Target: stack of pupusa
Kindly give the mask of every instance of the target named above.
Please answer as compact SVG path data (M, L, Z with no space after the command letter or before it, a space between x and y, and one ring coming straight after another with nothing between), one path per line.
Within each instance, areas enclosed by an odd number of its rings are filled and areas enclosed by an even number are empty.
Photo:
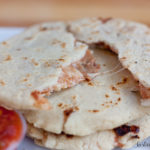
M76 150L110 150L116 147L126 148L132 146L138 141L144 139L150 135L150 129L149 125L150 119L150 108L141 106L140 100L144 98L144 104L148 104L149 93L149 79L148 81L149 70L147 69L150 65L149 58L150 56L148 51L150 35L150 29L143 25L118 19L107 19L103 20L98 18L90 18L68 23L58 22L48 23L35 26L28 29L23 33L5 42L1 43L0 48L1 54L1 62L0 67L1 71L0 100L1 105L14 109L18 109L22 111L28 123L28 135L32 137L37 144L53 149ZM114 52L118 53L118 57L108 49L102 48L102 44L108 45Z

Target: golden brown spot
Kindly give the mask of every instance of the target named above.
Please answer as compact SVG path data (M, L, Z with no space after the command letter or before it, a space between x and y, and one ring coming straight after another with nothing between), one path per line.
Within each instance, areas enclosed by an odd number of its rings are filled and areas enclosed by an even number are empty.
M66 60L61 58L59 59L57 60L59 61L66 62L64 61Z
M76 96L72 96L72 99L75 100L76 98Z
M107 105L104 107L108 108L111 106Z
M45 31L49 28L45 27L40 27L39 31L40 30L41 31Z
M140 93L142 98L145 100L150 98L150 88L145 87L141 84L139 84Z
M96 113L100 111L98 110L88 110L88 112L91 112Z
M94 83L89 81L88 84L90 86L94 86Z
M38 65L38 61L37 63L34 59L32 59L32 63L36 66Z
M2 80L0 80L0 84L3 86L5 86L5 82Z
M5 61L10 61L12 59L10 55L7 55L6 59L5 57Z
M92 34L99 34L99 31L94 31L92 32L90 33Z
M66 43L62 43L61 46L62 48L66 48Z
M62 107L62 105L64 104L60 103L59 102L58 107Z
M104 104L100 104L103 106L104 106Z
M7 45L7 42L5 41L2 42L3 45Z
M74 112L73 109L74 108L70 108L65 110L64 111L64 122L66 122L67 121L69 116Z
M38 108L40 108L44 105L48 106L47 107L46 109L49 109L47 110L51 109L51 106L47 98L45 98L42 96L41 95L42 92L38 91L33 91L31 94L31 95L34 99L35 101L34 106Z
M25 60L29 59L27 57L23 57L24 61Z
M112 101L109 102L112 104Z
M26 77L29 77L32 76L28 73L27 75L26 73Z
M24 81L22 82L25 82L29 80L26 78L22 80Z
M104 95L106 96L104 97L109 98L109 95L107 94Z
M111 20L112 18L111 17L105 18L99 17L99 18L103 24L104 24Z
M45 64L45 67L50 67L52 65L48 62L45 62L44 66Z
M78 108L80 107L76 106L73 108L77 111L80 109Z
M126 84L128 80L128 78L126 76L125 79L124 77L122 81L117 83L117 85Z
M99 112L99 110L93 110L94 113Z
M146 35L150 34L150 31L146 31L145 34L148 34Z
M117 91L117 88L113 86L110 88L114 91Z

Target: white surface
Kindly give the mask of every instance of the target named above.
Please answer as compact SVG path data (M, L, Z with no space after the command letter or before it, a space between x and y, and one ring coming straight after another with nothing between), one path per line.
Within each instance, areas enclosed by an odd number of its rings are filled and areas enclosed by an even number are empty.
M19 33L24 29L22 28L6 28L2 27L4 28L0 28L0 41L3 41L18 33ZM35 145L31 139L27 138L25 138L24 141L23 141L18 149L19 150L48 150L44 148L42 148L40 147ZM150 150L150 138L148 138L148 139L141 143L135 146L133 146L135 147L129 150Z

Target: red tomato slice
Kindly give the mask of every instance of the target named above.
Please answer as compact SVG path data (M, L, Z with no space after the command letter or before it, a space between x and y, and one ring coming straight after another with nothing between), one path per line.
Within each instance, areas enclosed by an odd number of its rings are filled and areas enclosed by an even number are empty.
M18 113L16 111L8 110L2 107L0 107L0 150L14 150L16 149L20 142L23 138L25 134L26 126L25 127L25 122L22 116Z

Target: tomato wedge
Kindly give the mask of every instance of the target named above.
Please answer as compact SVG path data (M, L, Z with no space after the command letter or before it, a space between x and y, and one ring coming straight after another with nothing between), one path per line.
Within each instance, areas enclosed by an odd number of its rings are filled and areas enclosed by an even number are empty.
M15 150L23 138L25 134L26 127L25 122L23 118L18 112L10 110L8 110L2 107L0 107L0 150Z

